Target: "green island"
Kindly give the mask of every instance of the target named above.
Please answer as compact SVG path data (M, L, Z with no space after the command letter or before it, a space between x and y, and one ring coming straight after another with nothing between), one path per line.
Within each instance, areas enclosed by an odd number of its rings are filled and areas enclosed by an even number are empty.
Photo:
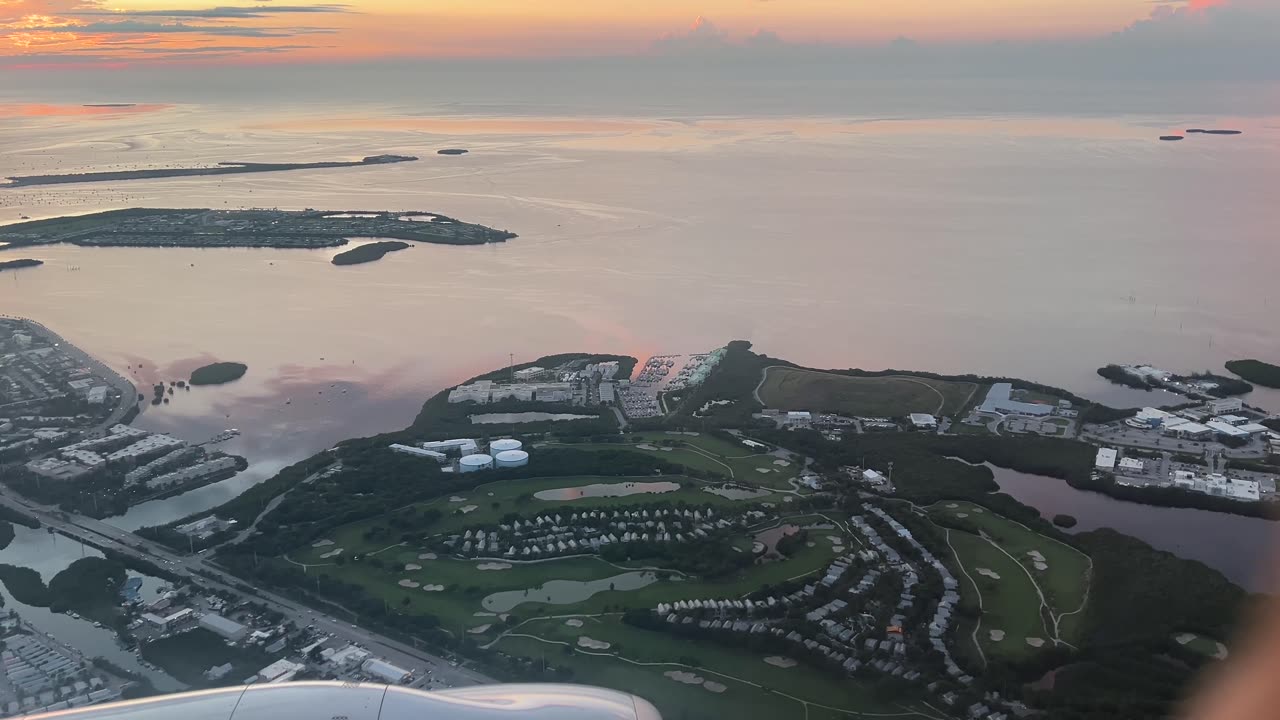
M1272 388L1280 388L1280 366L1254 359L1226 361L1225 366L1227 370L1250 382Z
M514 233L465 222L439 214L425 212L282 210L265 209L235 210L136 208L32 221L0 226L0 240L14 247L64 243L96 247L241 247L294 249L340 247L351 239L365 237L453 245L471 245L501 242L517 237Z
M403 250L411 247L408 243L397 241L381 241L366 244L338 254L333 257L331 261L333 265L352 265L378 261L388 253Z
M1148 375L1139 375L1129 371L1125 366L1110 364L1097 369L1097 374L1113 383L1141 390L1164 389L1191 397L1216 397L1223 398L1252 392L1253 386L1239 379L1206 372L1183 375L1171 375L1164 380Z
M188 383L193 386L217 385L231 382L240 379L247 371L247 365L235 362L216 362L196 369L191 374Z
M44 264L43 261L35 259L18 259L9 261L0 261L0 271L11 270L40 266Z
M344 168L416 161L418 157L386 154L366 157L358 161L335 161L300 163L223 162L211 167L181 168L162 168L47 175L7 177L8 183L0 184L0 188L9 188L59 184L107 182L175 177L185 177L318 169Z
M1023 402L1068 403L1083 417L1114 419L1125 414L1051 387L1021 380L894 371L812 370L752 352L747 342L730 343L702 382L665 393L666 415L621 422L610 407L511 398L449 401L452 388L428 399L412 425L400 431L347 441L282 471L211 512L251 530L211 538L217 562L252 585L271 588L352 622L472 661L489 676L512 681L571 681L621 689L647 698L670 718L761 717L852 718L866 713L931 719L962 715L992 694L1027 705L1049 720L1167 717L1198 672L1224 655L1248 595L1217 572L1107 529L1073 534L999 491L985 463L1091 488L1095 448L1070 437L989 433L846 432L792 425L764 407L793 407L899 419L912 412L937 413L956 421L972 411L994 384L1011 383ZM471 437L480 449L504 437L524 444L514 463L468 471L412 451L423 443ZM499 386L516 372L549 369L556 376L618 361L620 378L632 375L635 359L578 353L553 356L476 377ZM171 529L190 518L139 533L187 550L189 541ZM178 658L209 653L169 643L148 649ZM480 425L476 416L530 414L530 421ZM892 493L867 479L892 467ZM539 419L571 412L572 420Z

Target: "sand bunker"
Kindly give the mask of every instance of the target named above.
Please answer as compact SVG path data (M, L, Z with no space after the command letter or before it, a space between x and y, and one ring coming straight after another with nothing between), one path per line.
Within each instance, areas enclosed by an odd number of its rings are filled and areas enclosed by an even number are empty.
M460 508L460 511L465 514L472 512L479 507L475 505L467 505Z
M757 554L763 552L765 548L764 543L756 541L757 542L753 542L752 548L751 550L753 554Z
M712 681L705 681L703 684L704 689L714 693L723 693L727 688L726 686L720 683Z
M401 579L398 583L399 586L407 588L416 588L420 586L420 583L409 579Z
M950 509L955 509L959 507L958 504L954 503L949 503L944 506Z
M490 624L483 625L471 628L467 632L470 634L482 634L488 630L493 626Z
M980 508L974 508L973 511L976 514L981 514L985 511L984 510Z
M320 555L320 558L325 559L338 556L344 552L343 548L337 548L335 549Z
M479 570L485 571L490 570L504 570L509 569L513 566L509 563L491 562L479 564L475 567Z
M1001 576L994 571L987 568L976 568L976 572L981 575L991 578L995 580L1000 580Z
M475 617L496 617L495 613L484 611L478 611L472 614Z
M313 543L311 547L316 548L330 546L335 544L333 540L329 539L323 539Z
M1194 634L1190 633L1182 633L1175 636L1175 640L1181 645L1185 645L1196 639L1198 636Z
M652 451L657 450L657 447L649 444L644 443L636 445L637 449Z
M773 460L773 464L780 467L789 467L791 463L789 461L782 459L778 459L774 461Z
M404 571L413 571L422 569L421 565L413 563L407 563L404 567Z
M437 554L429 552L427 553L422 553L418 555L418 560L434 560L438 558Z
M834 545L841 544L842 540L839 536L829 535L825 537L829 541Z
M1037 648L1041 647L1045 644L1045 640L1041 638L1033 637L1027 637L1025 640L1028 646Z
M789 657L777 656L770 656L763 659L765 663L781 668L786 668L795 667L798 663L797 661Z
M1043 562L1036 562L1032 564L1036 570L1040 571L1044 571L1048 569L1048 564Z
M1045 562L1046 560L1045 556L1037 550L1032 550L1027 552L1027 555L1031 557L1033 561L1041 562Z
M579 636L577 639L577 646L585 648L603 650L611 647L611 643L603 641L595 640L586 636Z
M845 546L841 545L836 545L832 547L832 551L836 553L843 553L845 550Z
M663 674L670 679L686 684L699 685L706 681L705 679L691 672L672 670Z
M466 497L456 496L451 496L448 501L454 503L462 502L466 502Z
M579 619L569 619L565 621L565 625L571 627L582 627L584 623Z
M763 474L767 474L773 472L773 470L769 468L763 468L759 467L754 469L759 473Z
M957 512L956 514L955 512L955 517L960 518L967 518L969 514L961 512Z
M1005 631L997 629L990 629L989 632L990 639L993 641L998 642L1003 640L1006 634Z
M435 584L422 585L422 590L429 592L439 592L444 591L445 585Z

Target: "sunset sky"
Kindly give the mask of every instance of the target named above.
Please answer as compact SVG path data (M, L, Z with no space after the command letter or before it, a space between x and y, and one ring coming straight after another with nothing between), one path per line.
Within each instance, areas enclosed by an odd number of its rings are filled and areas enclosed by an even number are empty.
M919 45L1059 44L1130 35L1144 39L1155 34L1174 42L1220 27L1245 28L1258 24L1242 14L1256 11L1274 20L1276 0L867 0L555 0L355 0L309 3L305 0L0 0L0 64L10 67L105 66L186 62L248 63L399 58L464 58L635 55L771 48L836 48L883 45L906 38Z

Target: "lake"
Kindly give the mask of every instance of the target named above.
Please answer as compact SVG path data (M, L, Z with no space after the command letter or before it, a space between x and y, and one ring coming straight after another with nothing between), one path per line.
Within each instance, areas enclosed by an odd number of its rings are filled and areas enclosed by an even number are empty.
M609 591L628 591L642 588L658 581L657 575L651 572L630 572L603 579L587 581L552 580L535 589L507 591L491 594L483 599L482 605L486 611L502 613L508 612L525 603L543 603L557 605L567 605L586 601L597 593Z
M551 489L535 492L534 497L539 500L552 501L570 501L587 497L621 497L639 494L659 494L677 491L682 487L679 483L667 481L659 482L633 482L602 484L595 484L577 487Z
M1267 582L1267 573L1272 571L1277 546L1276 523L1261 519L1195 509L1157 507L1118 500L1102 494L1074 489L1062 480L989 466L1001 491L1038 510L1047 518L1060 513L1072 515L1079 523L1067 531L1073 533L1108 527L1140 539L1157 548L1213 567L1241 586L1254 591L1275 591Z
M573 123L526 117L470 119L455 115L444 126L405 104L355 121L328 105L263 115L259 107L201 107L202 129L192 131L186 109L74 122L35 117L7 118L0 148L25 175L91 165L204 164L226 160L226 152L304 162L330 159L335 145L354 155L399 151L425 158L419 162L341 169L5 189L0 195L0 223L130 206L373 209L434 212L520 233L510 242L480 246L420 245L390 261L336 268L330 250L86 248L62 245L40 247L43 265L0 282L0 309L36 319L139 383L184 378L191 368L216 360L245 362L250 372L236 383L194 390L141 414L139 426L199 441L231 426L245 432L221 448L250 458L250 471L200 490L138 507L112 522L129 529L164 522L214 506L294 461L346 439L405 427L432 393L477 374L545 354L578 351L648 354L710 350L734 338L751 339L760 351L815 367L899 368L1008 375L1044 382L1117 405L1141 405L1164 397L1110 385L1093 371L1107 362L1147 361L1181 371L1214 368L1235 357L1280 357L1269 293L1280 259L1269 233L1280 223L1280 208L1255 188L1280 185L1280 127L1268 118L1232 119L1246 134L1225 142L1155 143L1151 127L1194 121L1184 117L776 117L757 119L640 116ZM472 149L463 161L426 152L444 141ZM1249 401L1280 410L1280 391L1257 391ZM405 132L414 122L448 137Z

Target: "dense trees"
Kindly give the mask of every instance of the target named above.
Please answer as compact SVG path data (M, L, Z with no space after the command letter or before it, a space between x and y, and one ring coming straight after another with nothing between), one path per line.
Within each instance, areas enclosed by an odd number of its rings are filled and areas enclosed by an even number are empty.
M1226 369L1250 382L1273 388L1280 388L1280 366L1254 359L1228 361L1225 365Z

